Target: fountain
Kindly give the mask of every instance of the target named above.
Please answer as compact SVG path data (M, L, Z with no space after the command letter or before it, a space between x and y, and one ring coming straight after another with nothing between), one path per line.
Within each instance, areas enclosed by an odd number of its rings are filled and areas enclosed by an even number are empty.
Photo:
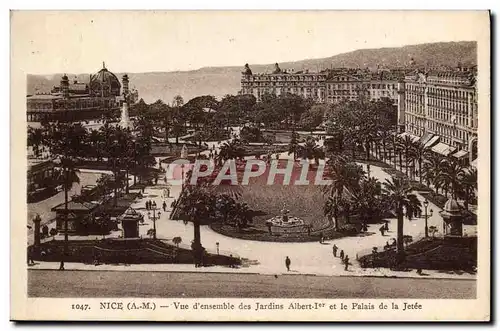
M304 221L301 219L297 217L291 216L289 216L290 211L287 209L285 204L284 203L282 211L281 209L281 215L276 216L272 218L267 221L268 222L274 226L280 227L287 228L302 226L304 225Z
M126 101L124 102L123 103L121 113L121 119L119 124L121 128L122 128L126 129L131 128L131 124L129 116L128 107L128 102Z

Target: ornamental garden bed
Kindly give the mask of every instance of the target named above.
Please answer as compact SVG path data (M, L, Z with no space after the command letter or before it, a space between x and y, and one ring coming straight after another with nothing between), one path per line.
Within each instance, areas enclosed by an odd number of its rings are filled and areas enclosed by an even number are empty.
M314 184L316 172L310 170L307 177L310 182L310 185L292 185L300 175L298 170L292 173L290 185L283 185L283 175L277 175L273 185L267 185L269 170L268 168L261 176L250 178L248 185L219 185L216 189L216 193L228 193L235 190L240 195L239 202L246 203L253 212L253 221L247 228L239 229L235 226L217 223L212 224L212 229L224 235L243 239L267 241L318 241L322 233L325 238L337 238L347 235L346 233L335 232L332 224L324 214L323 206L326 201L322 186ZM272 226L270 232L267 223L270 219L282 215L283 208L288 209L288 216L302 219L304 226L289 228ZM309 225L311 228L310 235L307 229Z
M157 239L106 239L102 240L74 240L68 242L68 254L65 259L66 262L75 262L92 264L96 260L103 264L157 264L164 263L187 264L193 263L193 255L191 250L180 248ZM43 261L58 262L60 261L64 246L64 240L54 240L43 243L38 247L30 246L29 248L32 253L35 260ZM206 253L204 257L204 265L220 265L233 266L241 264L241 260L235 257Z
M409 245L405 249L405 261L396 266L396 251L394 248L360 257L359 262L363 268L377 268L381 267L402 270L421 269L451 271L462 271L473 272L477 265L477 237L454 237L434 238L425 238Z

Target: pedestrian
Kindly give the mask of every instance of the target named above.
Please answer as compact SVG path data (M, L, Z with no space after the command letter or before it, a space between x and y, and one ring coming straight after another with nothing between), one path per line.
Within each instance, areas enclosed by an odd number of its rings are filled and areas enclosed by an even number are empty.
M146 201L145 204L146 210L149 210L149 201Z
M334 244L332 248L334 258L335 256L336 258L337 254L338 247Z
M163 201L163 209L165 213L166 211L166 209L167 205L165 201Z
M285 263L287 270L288 271L290 271L291 260L290 259L288 256L286 256Z
M385 226L384 227L386 232L388 232L389 231L389 227L388 223L390 223L386 220L385 222Z
M321 231L320 235L320 239L319 242L322 243L323 243L324 237L323 238L323 234Z
M380 227L379 232L380 230L381 235L384 236L385 230L385 226L381 226L383 227Z
M341 250L339 256L342 261L344 260L344 252L345 251Z
M344 261L345 267L345 271L349 270L348 269L349 262L349 258L348 255L346 255Z

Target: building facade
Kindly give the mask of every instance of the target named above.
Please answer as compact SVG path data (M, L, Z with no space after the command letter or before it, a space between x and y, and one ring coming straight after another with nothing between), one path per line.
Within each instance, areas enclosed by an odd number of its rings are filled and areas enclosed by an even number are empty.
M60 85L53 87L50 93L39 93L27 96L27 122L39 122L45 120L52 121L56 120L65 121L72 121L88 119L99 118L105 114L111 112L118 111L125 98L131 102L136 102L138 97L137 91L129 91L129 77L125 74L122 78L122 85L116 75L108 71L103 62L103 68L95 74L89 75L89 81L85 83L74 80L71 83L66 74L61 78Z
M445 155L453 155L460 158L468 156L471 163L477 158L477 144L478 110L476 84L476 68L461 69L454 70L422 72L416 72L405 77L403 89L404 93L400 95L398 115L404 117L404 124L405 132L428 141L428 146L438 153ZM430 143L435 144L430 147Z
M240 94L253 94L256 98L258 102L262 100L262 96L266 94L272 94L279 95L289 93L299 95L304 98L310 98L320 103L325 102L327 72L312 73L305 71L296 72L292 71L281 70L276 62L274 71L269 74L253 74L247 63L245 69L242 73Z
M373 102L387 97L397 104L397 91L398 75L388 70L373 72L366 70L342 68L329 69L318 72L282 70L276 62L274 71L270 73L253 74L247 63L242 73L240 94L251 94L255 96L257 101L261 101L264 94L273 94L277 95L288 93L299 95L304 98L309 98L319 103L337 103L346 100L351 102L362 96Z

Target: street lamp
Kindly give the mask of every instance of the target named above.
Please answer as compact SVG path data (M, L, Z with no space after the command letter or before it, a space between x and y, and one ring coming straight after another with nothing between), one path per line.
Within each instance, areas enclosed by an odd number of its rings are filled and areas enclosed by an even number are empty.
M160 218L161 213L158 209L158 211L156 214L157 206L155 201L153 201L151 207L153 214L152 212L152 216L150 212L148 212L148 218L152 219L153 221L153 239L156 239L156 220Z
M216 242L217 255L219 255L219 242Z
M434 210L430 209L430 214L427 213L427 209L429 204L428 200L426 199L423 204L424 204L424 208L425 214L424 212L425 224L425 236L427 239L428 235L428 217L430 217L433 215L433 211Z

